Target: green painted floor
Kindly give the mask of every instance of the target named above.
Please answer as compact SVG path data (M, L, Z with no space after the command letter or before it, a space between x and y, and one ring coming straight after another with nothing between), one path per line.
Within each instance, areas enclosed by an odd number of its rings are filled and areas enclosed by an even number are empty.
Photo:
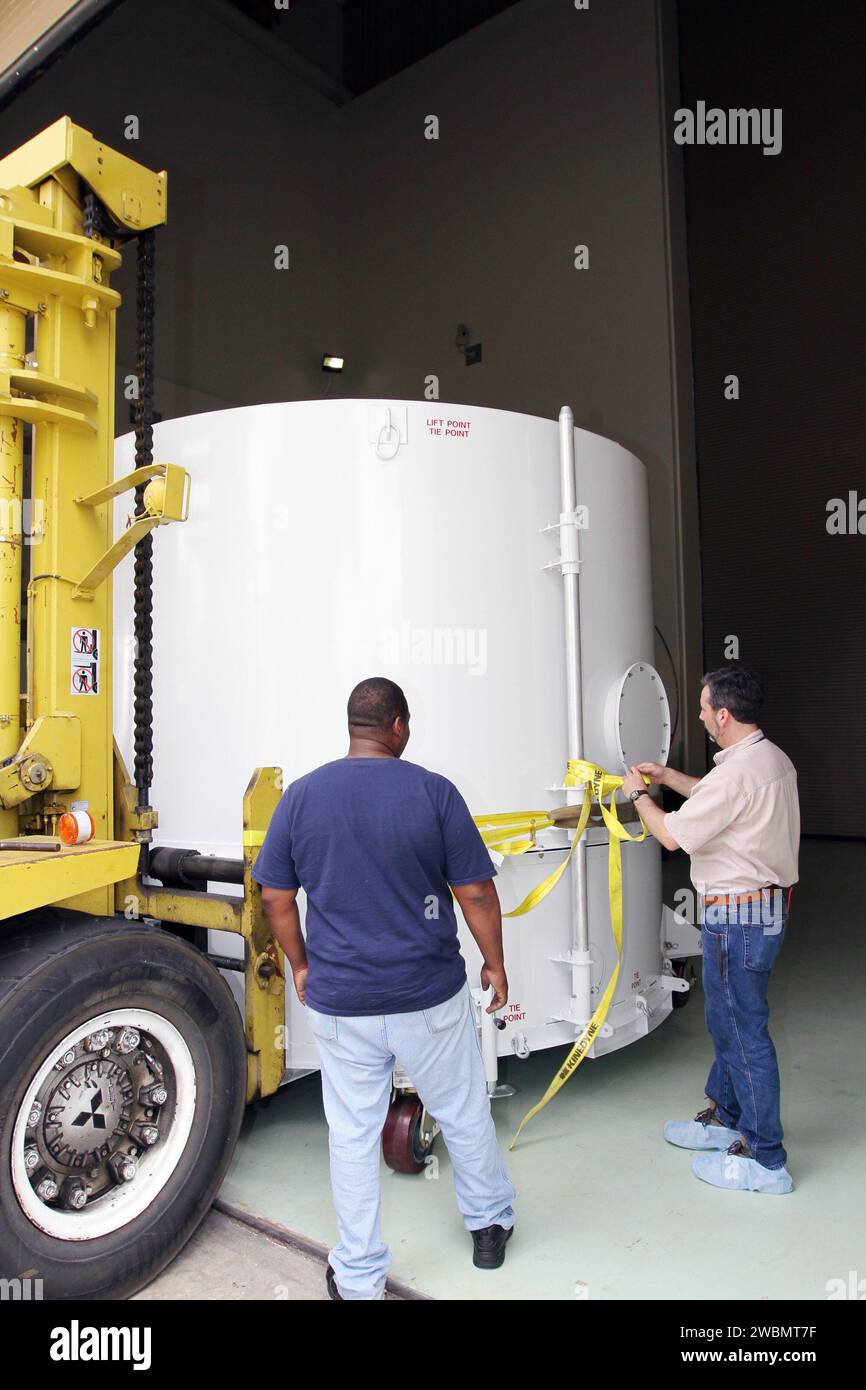
M866 954L863 908L866 844L811 841L804 843L788 936L771 985L771 1028L780 1058L785 1140L796 1191L780 1197L717 1190L692 1177L688 1152L667 1145L659 1134L665 1118L690 1118L700 1107L712 1050L703 1025L703 997L698 985L694 998L644 1041L584 1066L525 1132L507 1163L517 1190L517 1228L501 1271L477 1272L471 1264L471 1244L456 1212L447 1150L438 1140L439 1180L397 1175L382 1167L383 1223L396 1277L437 1299L826 1299L830 1280L866 1279L866 1104L863 1085L866 1026L861 992ZM327 1139L317 1074L283 1089L266 1108L250 1112L220 1197L317 1241L333 1245L337 1234L330 1198ZM515 1098L494 1102L494 1118L504 1148L525 1110L539 1097L566 1051L561 1049L506 1063L503 1077L520 1088ZM685 858L677 856L665 865L666 901L686 878Z

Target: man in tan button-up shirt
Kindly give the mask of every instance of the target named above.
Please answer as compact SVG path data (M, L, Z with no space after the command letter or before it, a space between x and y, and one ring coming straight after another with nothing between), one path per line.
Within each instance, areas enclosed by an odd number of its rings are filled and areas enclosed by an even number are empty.
M757 724L764 695L758 676L743 667L727 667L703 676L700 717L718 750L712 770L701 779L656 764L640 763L624 778L623 786L650 832L668 849L683 848L691 857L691 878L699 895L706 1018L715 1051L705 1091L710 1104L690 1122L668 1122L662 1131L669 1142L691 1149L709 1150L692 1160L695 1175L717 1186L774 1193L789 1193L794 1186L787 1170L780 1115L779 1076L776 1054L768 1029L767 983L786 932L791 890L798 877L799 813L796 771L788 756L765 736ZM679 810L666 813L647 795L642 774L688 798Z

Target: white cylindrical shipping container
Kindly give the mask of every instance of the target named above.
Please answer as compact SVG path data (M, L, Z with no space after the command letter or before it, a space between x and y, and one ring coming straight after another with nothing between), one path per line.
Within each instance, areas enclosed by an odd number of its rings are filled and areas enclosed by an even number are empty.
M404 756L453 779L475 814L562 806L568 746L563 578L560 569L560 428L556 421L498 410L433 402L325 400L250 407L162 422L155 429L154 461L179 463L193 475L189 521L156 532L154 598L154 804L159 811L158 843L240 858L242 795L255 766L282 766L285 783L347 751L345 704L352 686L368 675L388 675L405 689L411 712L411 739ZM655 669L645 467L611 440L574 429L584 756L615 774L636 760L666 761L670 739L668 704ZM587 1018L573 953L577 942L573 895L564 879L534 912L505 923L506 963L512 991L495 1044L500 1057L572 1042ZM670 1012L670 974L662 951L660 847L652 839L623 847L624 957L613 1005L593 1056L645 1035ZM595 824L586 835L586 885L591 1013L616 963L607 888L607 831ZM132 565L117 572L115 588L115 729L128 766L132 766ZM497 881L504 911L517 904L568 853L567 831L544 831L539 850L502 863ZM302 1009L288 991L289 1069L296 1074L318 1065ZM460 934L472 985L478 985L479 954L464 925ZM117 475L134 468L134 438L126 435L116 446ZM213 948L226 954L241 944L221 934ZM128 511L128 499L118 505L119 527Z

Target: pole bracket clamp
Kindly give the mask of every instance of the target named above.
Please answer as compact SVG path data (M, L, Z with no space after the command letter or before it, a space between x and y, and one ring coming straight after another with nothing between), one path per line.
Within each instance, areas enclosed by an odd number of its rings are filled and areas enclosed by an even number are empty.
M578 506L572 511L562 512L558 522L541 528L541 534L559 532L560 546L560 555L558 559L543 566L542 570L557 570L564 574L579 574L581 567L578 532L589 527L589 514L587 506Z

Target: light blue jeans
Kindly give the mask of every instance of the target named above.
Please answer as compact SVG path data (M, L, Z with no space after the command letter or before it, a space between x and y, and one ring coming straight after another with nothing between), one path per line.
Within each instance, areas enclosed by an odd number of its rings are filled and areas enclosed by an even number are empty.
M340 1240L329 1256L340 1293L345 1300L383 1299L391 1252L382 1240L380 1229L380 1140L390 1099L395 1058L408 1074L429 1114L437 1119L452 1162L457 1203L467 1229L473 1231L497 1224L507 1228L515 1223L511 1203L516 1195L501 1158L491 1112L468 983L455 996L433 1008L415 1012L363 1017L329 1016L307 1008L320 1059L324 1106L329 1128L331 1182Z

